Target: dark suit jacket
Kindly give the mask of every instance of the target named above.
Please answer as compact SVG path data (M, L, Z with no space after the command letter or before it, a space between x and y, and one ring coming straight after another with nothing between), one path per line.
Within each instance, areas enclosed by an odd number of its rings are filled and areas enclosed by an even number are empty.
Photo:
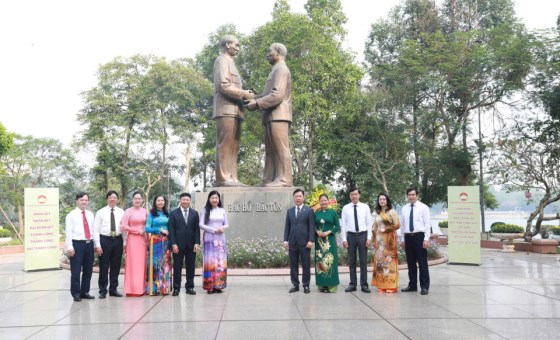
M314 242L315 228L315 219L313 211L310 207L303 205L297 218L296 219L295 212L296 208L292 207L288 209L286 218L284 234L284 241L289 242L289 246L305 246L309 242Z
M190 249L194 248L194 244L200 244L199 214L196 210L189 208L188 223L185 223L182 210L180 207L175 209L170 213L169 220L169 242L170 246L176 244L180 250L188 247Z

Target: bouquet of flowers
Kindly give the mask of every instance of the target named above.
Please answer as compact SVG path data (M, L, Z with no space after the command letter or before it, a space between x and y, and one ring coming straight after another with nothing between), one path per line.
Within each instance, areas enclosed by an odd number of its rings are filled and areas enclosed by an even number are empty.
M334 196L334 192L328 190L323 184L316 186L306 198L306 204L312 208L314 212L315 211L319 210L320 206L319 199L321 195L326 194L329 198L327 206L328 209L332 209L340 212L340 207L335 197Z

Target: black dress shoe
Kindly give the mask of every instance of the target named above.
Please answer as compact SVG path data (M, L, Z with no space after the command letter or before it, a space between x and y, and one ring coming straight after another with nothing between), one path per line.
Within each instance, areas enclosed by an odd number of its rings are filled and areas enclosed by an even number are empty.
M179 294L179 290L174 290L172 294L172 296L178 296Z
M196 295L196 293L193 288L187 288L186 290L186 294L192 295Z
M109 295L113 297L122 297L123 295L117 291L113 291L115 292L110 292Z
M309 294L310 292L310 288L308 286L304 286L304 292L305 294Z
M362 286L361 289L362 292L367 293L371 293L371 290L367 287L369 286Z
M100 293L99 296L100 299L105 299L106 297L106 293Z
M222 293L223 292L222 289L215 289L215 292L218 293Z
M290 288L289 293L293 293L299 291L299 286L295 285L294 285Z
M74 299L73 300L77 302L80 302L82 300L80 296L76 296L72 298Z
M84 294L83 293L80 297L84 299L94 299L96 298L88 293Z
M212 290L208 290L207 293L210 294L214 294L214 291Z
M421 295L428 295L428 289L422 288L421 291Z
M350 286L346 288L345 291L346 292L352 292L357 290L358 289L354 286Z
M416 292L417 290L417 288L412 288L414 287L407 286L407 287L400 290L403 292Z

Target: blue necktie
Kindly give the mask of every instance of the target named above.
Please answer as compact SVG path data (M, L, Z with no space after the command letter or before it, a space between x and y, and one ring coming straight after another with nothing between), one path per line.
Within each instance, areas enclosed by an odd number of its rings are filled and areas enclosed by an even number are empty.
M411 205L409 220L409 229L411 233L414 231L414 227L413 214L413 205Z

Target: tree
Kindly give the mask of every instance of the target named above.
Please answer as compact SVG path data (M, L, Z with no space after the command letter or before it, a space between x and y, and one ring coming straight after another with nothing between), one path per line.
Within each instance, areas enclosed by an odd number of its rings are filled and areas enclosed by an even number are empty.
M528 239L540 232L541 222L546 221L560 219L559 215L551 217L545 216L544 209L551 204L560 201L560 172L557 167L560 162L560 123L551 121L544 122L540 121L534 121L527 124L516 124L513 133L508 133L498 143L500 156L494 159L493 168L493 173L497 175L498 183L510 185L513 189L527 192L534 191L539 193L535 209L528 218L526 226L526 238ZM538 218L534 230L532 226L534 218Z
M329 123L328 128L332 135L332 141L329 145L322 165L338 175L335 180L344 188L339 191L340 200L344 203L348 201L348 190L355 185L360 186L362 200L373 203L378 193L385 192L392 195L392 201L399 202L411 180L411 169L407 155L409 151L405 132L406 126L400 122L394 120L391 114L385 111L376 109L378 102L373 93L362 93L356 100L350 114L338 116Z
M507 183L515 190L537 193L537 200L531 196L530 202L536 202L535 208L528 218L526 228L526 238L528 239L540 232L541 222L560 219L560 214L553 216L545 216L545 208L556 202L560 201L560 172L557 167L560 162L560 117L558 109L560 101L558 95L560 84L560 32L551 29L533 34L532 49L533 66L527 80L528 85L525 92L526 104L520 107L520 114L511 130L506 130L498 143L500 153L498 157L494 159L493 169L500 183ZM532 224L536 218L536 224L534 230Z
M14 134L7 131L3 124L0 123L0 157L8 152L13 146L13 142Z
M146 157L152 157L149 164L159 165L159 192L169 195L172 188L176 188L171 177L171 169L181 170L190 166L190 159L185 166L169 164L177 158L170 149L172 145L185 144L194 149L198 143L200 127L204 113L210 105L211 86L194 67L192 60L175 60L170 62L158 57L137 55L130 58L116 58L111 62L101 66L98 72L99 81L97 86L83 93L85 106L78 118L85 128L79 139L80 146L93 143L97 148L96 163L93 169L96 189L103 192L114 186L119 186L122 193L122 205L125 206L129 189L133 183L138 189L145 185L137 181L137 175L131 165L146 162ZM159 150L159 154L150 153L154 149Z
M161 60L152 65L143 82L143 93L145 101L145 109L149 114L148 125L144 128L145 137L157 142L161 145L162 155L162 162L161 175L164 180L165 189L163 191L170 195L170 174L167 162L168 145L174 143L182 143L193 149L198 144L197 135L211 106L212 92L211 84L195 69L193 60L177 60L170 63ZM186 161L190 164L190 159Z
M97 73L98 85L82 94L85 105L78 116L78 121L85 127L78 137L78 145L84 146L92 144L97 147L96 163L93 169L94 181L94 186L102 194L114 186L119 186L121 193L121 205L125 206L130 181L129 160L132 145L138 141L137 130L141 124L146 124L148 117L143 107L143 100L141 94L141 81L156 58L152 56L143 56L137 55L129 59L117 58L107 64L101 65Z
M262 88L267 76L270 71L270 67L263 56L272 42L280 42L288 47L286 62L292 74L292 97L293 119L291 129L291 148L293 160L294 184L313 187L315 177L323 177L325 172L331 172L331 177L333 169L322 169L318 154L325 154L321 151L330 141L327 126L332 116L344 114L359 91L359 83L363 75L361 69L354 63L352 55L341 47L344 36L342 25L346 20L338 0L312 1L307 2L305 6L307 15L290 13L288 4L284 1L277 1L272 14L272 21L258 28L246 41L246 51L240 55L240 68L247 77L247 87ZM246 126L252 131L260 131L260 121L253 115L254 119L248 117ZM258 160L262 153L257 151L251 154Z
M23 234L24 226L23 215L24 189L28 187L61 187L61 205L63 209L67 206L73 205L74 199L70 196L77 191L72 190L84 183L85 173L75 160L73 151L64 147L61 142L50 138L34 138L30 136L15 135L13 148L0 158L2 162L3 171L7 176L0 176L0 201L8 204L13 207L19 222L20 234Z
M472 165L474 157L468 142L469 128L472 112L491 109L524 87L523 81L530 68L530 40L522 25L518 24L513 15L513 6L510 0L482 0L477 2L458 0L444 1L441 11L444 15L437 16L438 11L433 1L417 0L407 0L392 12L391 21L374 24L366 48L366 57L374 86L382 89L391 98L383 104L398 110L400 119L410 121L416 181L424 194L423 201L428 204L445 200L447 185L468 185L474 181Z

